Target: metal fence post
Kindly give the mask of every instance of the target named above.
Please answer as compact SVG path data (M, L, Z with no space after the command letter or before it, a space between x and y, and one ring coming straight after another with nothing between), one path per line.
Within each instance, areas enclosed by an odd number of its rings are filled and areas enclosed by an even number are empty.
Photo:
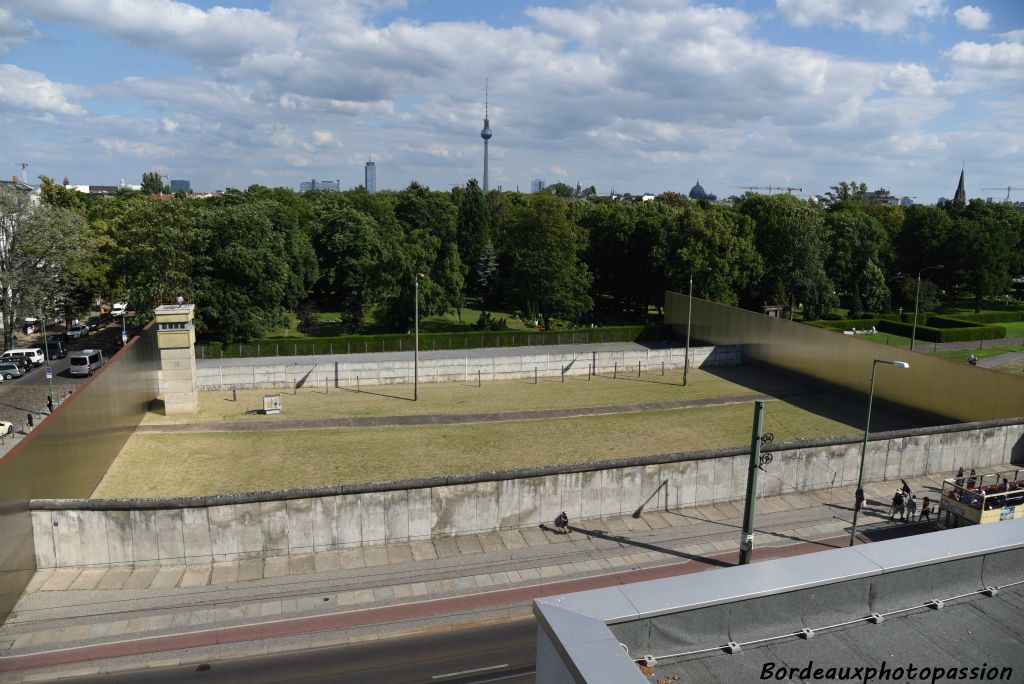
M614 363L613 374L613 379L617 379L617 362Z
M478 387L482 387L481 371L478 367Z

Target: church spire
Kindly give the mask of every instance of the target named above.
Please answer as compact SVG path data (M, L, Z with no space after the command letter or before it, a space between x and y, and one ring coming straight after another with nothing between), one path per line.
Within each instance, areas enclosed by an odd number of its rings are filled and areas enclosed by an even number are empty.
M957 188L955 192L953 200L961 203L966 204L965 181L965 173L963 167L962 169Z

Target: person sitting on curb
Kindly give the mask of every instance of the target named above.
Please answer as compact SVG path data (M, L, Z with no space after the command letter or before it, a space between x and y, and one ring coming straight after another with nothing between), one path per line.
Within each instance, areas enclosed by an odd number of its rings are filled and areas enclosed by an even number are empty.
M555 522L556 533L561 534L567 534L569 531L568 527L569 519L565 512L563 511L556 517Z

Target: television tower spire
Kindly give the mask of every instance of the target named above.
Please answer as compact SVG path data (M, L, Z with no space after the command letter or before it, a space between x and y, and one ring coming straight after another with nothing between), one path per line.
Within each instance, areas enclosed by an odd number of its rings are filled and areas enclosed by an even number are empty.
M488 167L488 147L489 141L492 136L489 124L489 104L488 100L489 88L489 79L485 79L485 112L484 125L480 135L484 142L484 159L483 182L483 189L485 192L489 190Z

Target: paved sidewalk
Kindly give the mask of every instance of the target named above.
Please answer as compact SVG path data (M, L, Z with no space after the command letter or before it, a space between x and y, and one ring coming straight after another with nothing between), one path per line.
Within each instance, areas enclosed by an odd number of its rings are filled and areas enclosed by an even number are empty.
M978 360L978 365L985 368L996 368L1019 360L1024 359L1024 352L1008 352L999 355L983 358Z
M108 654L166 652L155 661L165 665L197 657L176 649L309 633L299 644L284 641L278 648L293 649L311 643L339 643L453 623L465 623L527 616L532 597L575 590L581 581L610 583L677 574L736 563L743 502L722 503L679 511L647 510L641 515L582 521L570 535L557 535L545 528L530 528L288 557L260 558L211 565L67 568L38 571L8 621L0 629L0 672L9 677L44 676L47 672L26 670L54 663L82 663L74 673L108 671L113 665L87 662ZM758 499L755 560L786 552L782 547L827 548L847 543L853 486ZM887 508L898 481L866 485L867 506L859 528L868 536L897 533L910 526L888 522ZM932 476L909 481L918 498L937 496L942 477ZM276 648L270 640L256 646L260 653ZM121 650L105 650L99 645L117 643ZM144 647L128 640L151 639ZM251 646L231 654L253 654Z

